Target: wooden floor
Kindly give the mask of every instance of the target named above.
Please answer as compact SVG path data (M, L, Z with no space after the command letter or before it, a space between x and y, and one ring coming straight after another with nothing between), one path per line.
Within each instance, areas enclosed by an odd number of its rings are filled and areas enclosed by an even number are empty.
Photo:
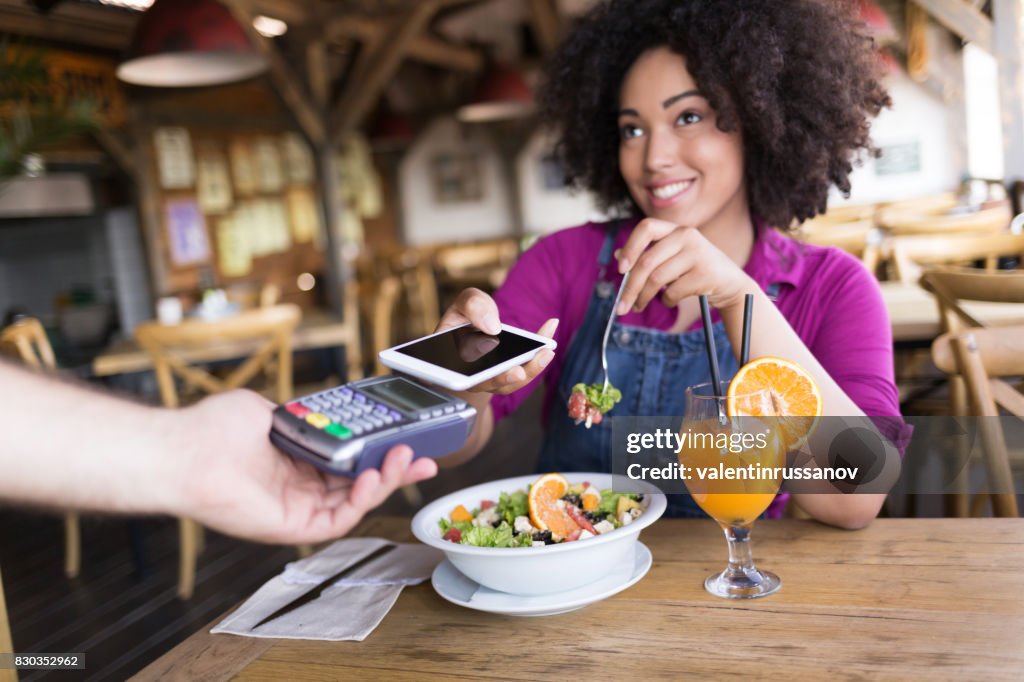
M0 508L0 558L15 650L21 653L86 653L86 670L55 673L21 670L20 680L124 680L256 590L296 557L294 548L247 543L207 531L206 549L199 560L195 595L187 603L176 598L178 542L176 520L160 518L138 519L84 517L82 574L74 580L63 576L63 522L58 516ZM419 486L425 502L473 483L531 472L535 463L523 453L537 453L540 435L537 419L539 400L531 399L515 416L499 424L490 448L472 461ZM410 515L414 510L399 493L380 508L379 513ZM144 557L136 558L136 548L141 546Z

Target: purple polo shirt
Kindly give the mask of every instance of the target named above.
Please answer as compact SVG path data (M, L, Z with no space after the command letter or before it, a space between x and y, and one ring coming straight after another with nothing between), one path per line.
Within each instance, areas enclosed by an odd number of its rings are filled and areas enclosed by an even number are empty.
M852 256L836 248L812 246L795 241L779 231L757 223L758 236L744 270L764 289L776 282L781 284L775 305L833 379L867 416L890 418L874 420L879 430L903 452L912 430L900 419L898 393L894 377L892 335L887 312L876 279ZM555 336L558 346L554 359L541 376L545 384L544 420L553 399L573 336L582 323L598 273L597 261L607 228L605 223L589 223L545 236L522 255L495 296L501 321L533 332L549 318L561 319ZM665 306L657 296L641 313L631 312L619 318L623 324L665 331L670 329L678 316L675 308ZM541 383L537 380L510 395L493 395L491 404L497 421L516 409ZM624 246L632 226L620 229L614 247ZM699 319L692 328L700 328Z

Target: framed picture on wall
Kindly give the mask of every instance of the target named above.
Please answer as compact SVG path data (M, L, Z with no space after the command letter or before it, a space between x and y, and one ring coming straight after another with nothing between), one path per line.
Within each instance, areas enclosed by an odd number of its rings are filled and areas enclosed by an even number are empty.
M443 204L481 201L484 197L484 184L482 163L478 154L446 154L435 155L432 164L432 181L435 203Z

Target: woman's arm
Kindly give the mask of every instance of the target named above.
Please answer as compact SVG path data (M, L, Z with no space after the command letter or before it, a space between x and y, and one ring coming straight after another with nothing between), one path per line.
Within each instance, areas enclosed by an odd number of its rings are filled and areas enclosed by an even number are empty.
M753 320L757 320L755 333L751 334L750 357L778 356L793 361L813 376L823 397L823 414L846 417L864 417L864 413L842 389L795 332L783 315L756 283L750 279L743 292L754 294ZM802 509L819 521L851 530L866 527L877 515L886 498L886 494L794 494L793 498ZM719 309L733 348L740 348L742 337L743 295L739 300L723 304ZM845 428L841 419L821 419L811 441L811 452L827 452L828 444ZM858 419L858 425L870 423L865 419ZM897 456L894 447L888 456Z
M719 310L734 350L741 348L743 308L746 294L753 294L755 331L751 336L750 358L769 356L783 357L800 365L814 377L822 394L824 415L855 418L858 425L867 423L863 412L830 375L755 281L696 229L678 227L660 220L646 219L636 227L619 255L621 269L631 269L630 282L622 297L619 311L634 304L643 307L656 295L661 295L667 305L677 305L684 300L700 294L708 295L710 304ZM837 494L801 494L795 496L800 507L820 521L849 529L863 528L876 516L885 499L885 494ZM810 444L813 453L826 452L833 438L846 428L840 419L822 419ZM885 441L888 448L884 456L898 456L893 446Z

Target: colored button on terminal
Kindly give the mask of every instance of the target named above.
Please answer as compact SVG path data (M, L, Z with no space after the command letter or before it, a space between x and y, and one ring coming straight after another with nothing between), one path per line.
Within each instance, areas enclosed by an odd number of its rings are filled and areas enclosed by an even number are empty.
M298 402L287 403L285 408L288 412L298 417L304 417L312 411L305 406Z
M311 413L306 416L306 422L318 429L323 429L332 423L330 418L320 413Z
M335 436L340 439L349 439L352 435L352 431L349 429L339 424L333 423L325 427L325 432Z

